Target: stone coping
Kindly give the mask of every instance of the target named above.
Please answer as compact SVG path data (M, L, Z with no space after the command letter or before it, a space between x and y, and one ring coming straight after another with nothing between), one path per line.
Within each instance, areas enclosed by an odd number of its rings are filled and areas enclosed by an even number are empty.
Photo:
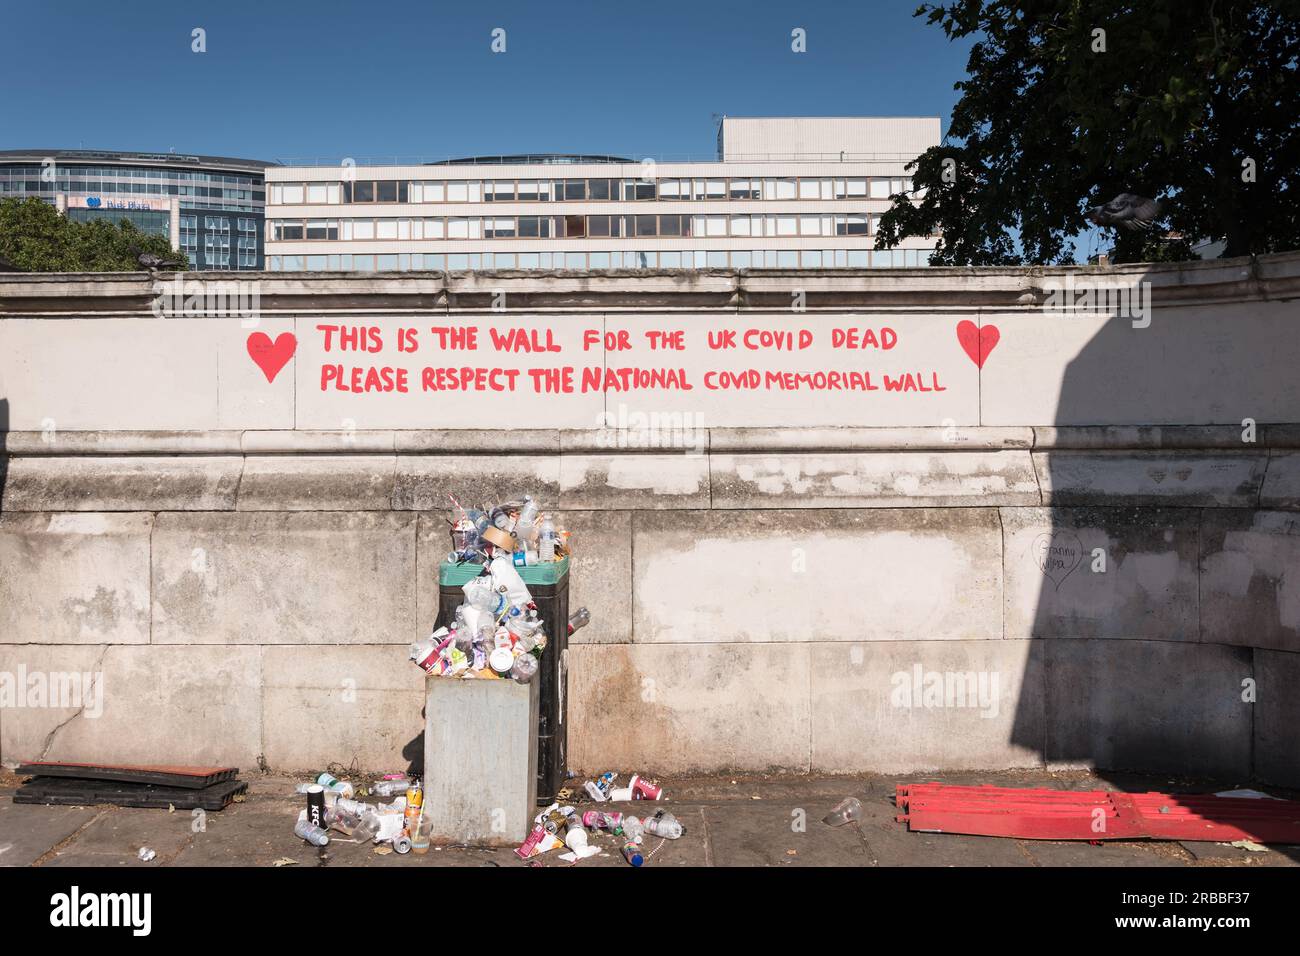
M50 434L33 431L0 432L0 453L14 457L169 455L311 455L484 453L500 455L680 453L683 448L658 446L652 437L636 431L611 429L557 430L432 429L428 430L354 430L57 431ZM1259 424L1255 442L1243 442L1239 425L1078 426L854 428L702 428L692 450L713 453L771 453L1050 450L1257 452L1266 449L1300 449L1300 424Z
M0 316L65 317L151 315L156 283L256 283L259 315L326 314L618 312L789 311L792 291L804 291L806 311L967 312L990 308L1006 311L1040 311L1050 285L1066 282L1148 282L1155 306L1300 297L1300 251L1186 263L1105 266L937 267L902 269L526 271L363 273L314 273L255 272L52 274L17 273L0 275ZM498 293L505 293L503 310Z

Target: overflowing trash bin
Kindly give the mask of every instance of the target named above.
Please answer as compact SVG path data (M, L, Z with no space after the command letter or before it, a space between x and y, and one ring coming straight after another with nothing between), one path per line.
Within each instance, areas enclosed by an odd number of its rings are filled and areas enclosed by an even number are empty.
M538 725L537 798L538 806L552 803L565 777L567 748L565 709L569 620L569 559L567 555L555 561L515 569L530 594L546 638L545 649L538 663L539 719ZM439 609L434 631L453 626L459 607L465 599L464 586L482 574L485 566L448 559L439 566Z
M483 508L465 508L451 496L450 550L438 569L439 609L432 634L410 645L410 659L427 674L424 780L392 774L355 793L352 784L327 772L298 789L308 798L294 828L297 836L322 848L329 844L331 831L343 832L355 842L375 842L376 852L419 853L435 844L516 845L515 854L531 864L551 849L568 848L559 858L571 863L602 852L590 839L604 833L614 837L629 865L641 866L659 849L640 850L647 833L663 841L676 839L684 831L672 814L660 808L651 818L612 812L580 813L569 801L583 796L597 803L663 799L663 787L635 773L623 787L612 770L576 789L567 777L566 663L569 634L590 622L588 609L569 610L570 536L528 496ZM355 799L359 794L392 799L387 803Z

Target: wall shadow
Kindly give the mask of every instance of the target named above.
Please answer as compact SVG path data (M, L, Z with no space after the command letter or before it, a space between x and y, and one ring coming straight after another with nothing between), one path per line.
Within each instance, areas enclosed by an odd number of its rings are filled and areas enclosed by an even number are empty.
M7 473L9 466L7 444L7 438L10 428L10 404L8 398L0 398L0 513L4 512L4 493L6 485Z
M1288 797L1291 791L1254 782L1254 705L1242 701L1242 679L1255 675L1253 648L1200 642L1201 524L1208 506L1181 503L1096 505L1091 483L1113 485L1116 476L1090 472L1090 465L1105 449L1048 449L1038 468L1057 496L1036 518L1004 509L1004 579L1010 594L1003 611L1015 619L1017 638L1028 625L1032 639L1011 732L1011 743L1038 754L1049 768L1086 767L1121 790L1204 793L1249 786ZM1106 426L1109 421L1159 419L1160 397L1171 389L1190 395L1233 385L1199 380L1204 374L1177 359L1173 337L1186 333L1156 312L1150 328L1135 328L1129 315L1110 317L1065 368L1053 423L1059 426ZM1192 463L1167 450L1114 452L1146 482L1175 484L1188 479ZM1012 580L1028 581L1039 578L1033 609L1020 600L1029 588L1013 589ZM1240 442L1240 425L1223 425L1223 432ZM1272 848L1300 859L1300 846ZM1042 321L1075 321L1071 317L1045 313ZM1097 565L1096 549L1102 549L1105 565Z

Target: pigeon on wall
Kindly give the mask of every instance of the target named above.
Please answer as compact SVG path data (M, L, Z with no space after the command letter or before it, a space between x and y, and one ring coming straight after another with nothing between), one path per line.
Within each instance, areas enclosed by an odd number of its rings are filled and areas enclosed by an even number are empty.
M165 260L154 254L141 252L137 249L131 249L136 253L135 261L149 272L165 269L176 269L182 264L179 260Z

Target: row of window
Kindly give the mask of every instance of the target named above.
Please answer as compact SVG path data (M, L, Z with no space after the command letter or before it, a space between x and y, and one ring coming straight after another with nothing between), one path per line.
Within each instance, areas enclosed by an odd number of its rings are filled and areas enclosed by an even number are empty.
M33 180L17 180L6 183L0 180L0 194L35 195L60 192L92 195L113 194L193 197L251 201L265 201L265 192L261 189L237 189L156 183L80 181L62 179L53 181Z
M466 271L504 269L547 269L592 270L631 268L687 268L896 268L928 266L929 250L829 250L685 251L636 251L541 253L388 254L292 255L269 255L266 259L268 271Z
M881 214L856 213L839 215L825 214L789 215L753 214L731 215L689 215L685 214L606 216L543 216L353 219L268 220L268 234L272 241L332 240L357 241L492 239L539 239L675 237L781 237L814 236L863 237L874 235Z
M56 160L53 166L27 165L14 165L0 166L0 182L7 178L22 180L42 180L46 169L53 168L58 178L85 179L142 179L190 182L220 183L249 187L262 184L262 176L213 173L196 171L112 166L107 167L79 166L60 163Z
M650 181L633 179L508 180L428 182L401 180L362 180L337 183L270 183L271 205L374 203L408 203L483 202L697 200L702 201L753 200L820 200L889 199L893 194L913 192L912 179L903 177L813 178L790 177L764 178L667 178Z

